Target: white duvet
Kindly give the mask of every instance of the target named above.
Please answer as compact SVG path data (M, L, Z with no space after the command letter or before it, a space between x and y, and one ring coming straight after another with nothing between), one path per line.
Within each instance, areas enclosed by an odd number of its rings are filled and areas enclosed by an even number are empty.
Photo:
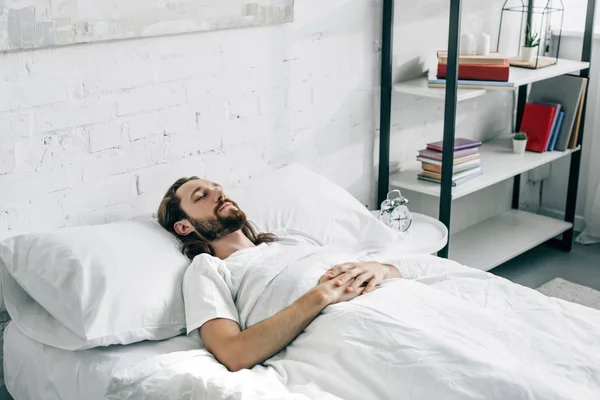
M109 399L133 400L172 399L429 399L544 399L600 399L600 312L574 304L551 298L498 277L431 256L407 256L390 258L381 254L373 259L395 263L407 278L386 281L374 292L349 302L327 307L292 344L264 364L253 369L230 373L206 351L201 349L158 356L116 372L106 393ZM261 296L271 296L268 285Z

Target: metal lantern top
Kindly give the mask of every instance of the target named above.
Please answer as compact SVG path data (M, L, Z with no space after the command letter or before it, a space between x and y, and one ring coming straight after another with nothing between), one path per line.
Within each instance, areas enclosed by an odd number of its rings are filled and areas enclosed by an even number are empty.
M530 2L529 1L527 5L524 0L506 0L503 6L502 11L512 11L525 13L528 14L530 9L533 14L544 14L556 12L560 12L564 11L564 5L562 0L548 0L544 6L539 5L529 4L535 2ZM559 3L559 5L555 5L554 3Z

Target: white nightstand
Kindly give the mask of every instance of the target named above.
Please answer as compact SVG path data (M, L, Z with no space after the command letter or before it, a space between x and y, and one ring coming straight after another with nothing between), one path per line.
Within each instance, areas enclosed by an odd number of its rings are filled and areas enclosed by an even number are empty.
M435 254L446 246L448 239L448 230L441 222L431 217L425 215L412 212L411 214L413 219L412 224L408 231L403 234L404 241L400 245L411 253L420 253ZM379 210L370 211L377 219L379 215Z

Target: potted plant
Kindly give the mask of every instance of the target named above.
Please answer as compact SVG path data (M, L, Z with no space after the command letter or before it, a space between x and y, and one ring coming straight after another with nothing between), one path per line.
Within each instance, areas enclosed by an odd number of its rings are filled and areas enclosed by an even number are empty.
M526 134L521 132L522 133L518 133L513 136L513 152L516 154L523 154L525 151L527 143L528 138Z
M523 61L528 62L533 62L537 55L538 51L538 47L540 43L540 38L537 32L533 33L530 29L526 36L525 43L522 50L522 57Z

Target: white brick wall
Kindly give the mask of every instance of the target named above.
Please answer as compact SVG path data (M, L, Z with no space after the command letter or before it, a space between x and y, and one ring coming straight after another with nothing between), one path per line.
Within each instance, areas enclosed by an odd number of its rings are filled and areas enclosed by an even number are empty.
M0 55L0 213L0 237L44 227L96 222L151 212L168 184L180 175L200 174L229 184L295 160L321 170L335 180L345 175L346 166L332 161L342 155L347 160L362 159L351 189L365 204L370 202L374 187L372 167L373 134L376 128L375 115L378 57L376 44L381 7L377 2L338 0L324 4L315 0L297 3L296 22L288 25L99 44ZM314 142L303 142L298 138L313 138Z
M176 177L195 174L230 184L293 161L300 162L338 182L365 204L373 206L376 189L376 136L378 125L381 0L305 0L296 2L296 22L286 25L240 30L233 30L0 54L0 238L26 231L66 225L100 223L154 211L163 192ZM403 0L396 3L398 30L395 42L398 71L420 72L429 67L437 49L446 46L448 1L429 0L422 6ZM393 158L404 164L414 161L414 150L426 140L441 138L442 103L411 97L397 99L394 121ZM497 104L507 99L492 96L460 107L460 125L469 134L489 125L498 130ZM494 25L503 0L466 0L464 22L475 29Z

